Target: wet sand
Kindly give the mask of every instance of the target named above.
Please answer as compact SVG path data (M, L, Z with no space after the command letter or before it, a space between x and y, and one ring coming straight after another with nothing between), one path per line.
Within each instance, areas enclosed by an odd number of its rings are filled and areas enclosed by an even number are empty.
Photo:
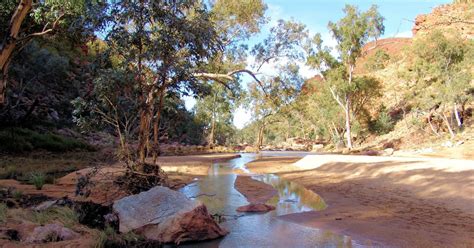
M326 210L286 215L278 218L299 224L333 231L350 236L359 241L370 240L385 246L404 247L474 247L474 170L473 161L468 161L437 159L426 159L356 156L324 155L325 157L314 156L296 163L300 158L278 157L264 158L246 165L252 173L274 173L285 179L297 182L319 194L329 206ZM246 191L247 198L253 191L263 196L267 187L254 184L252 192ZM238 190L242 185L236 184Z

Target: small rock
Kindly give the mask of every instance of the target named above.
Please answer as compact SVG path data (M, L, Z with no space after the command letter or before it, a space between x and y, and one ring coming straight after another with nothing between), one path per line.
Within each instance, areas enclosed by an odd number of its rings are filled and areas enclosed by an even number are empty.
M451 141L447 141L443 143L442 142L441 146L446 147L448 148L453 147L453 143Z
M312 148L311 151L314 152L318 152L323 151L324 145L322 144L314 144L313 146L312 144Z
M384 150L382 155L385 156L389 156L393 155L394 151L394 149L392 148L388 148Z
M346 155L349 154L350 154L351 150L349 148L345 148L342 150L342 154Z
M243 206L237 208L236 211L241 212L267 212L273 210L275 210L275 207L273 206L262 203L250 203L250 204Z
M34 228L33 232L26 240L27 243L39 243L52 242L68 240L72 240L80 237L80 234L77 233L68 228L62 226L58 224L47 224L47 225Z
M57 204L57 200L53 200L51 201L47 201L43 202L40 204L34 207L33 206L33 210L38 211L43 211L48 209L56 205Z

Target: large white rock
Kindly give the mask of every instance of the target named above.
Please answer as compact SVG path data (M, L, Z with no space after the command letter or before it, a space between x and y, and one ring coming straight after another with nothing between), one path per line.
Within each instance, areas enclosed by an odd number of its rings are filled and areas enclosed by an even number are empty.
M133 231L144 236L149 239L156 240L166 243L174 243L178 244L185 241L195 241L213 239L226 235L228 232L220 227L209 214L206 207L201 203L188 199L185 195L180 192L171 190L165 187L158 186L136 195L128 196L114 202L113 207L114 212L118 215L119 221L119 231L123 233Z

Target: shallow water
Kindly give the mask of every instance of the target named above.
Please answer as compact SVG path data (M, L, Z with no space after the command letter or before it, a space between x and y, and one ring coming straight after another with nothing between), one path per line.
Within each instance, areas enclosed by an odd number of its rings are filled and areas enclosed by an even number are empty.
M225 220L220 224L231 232L228 235L220 239L210 241L180 245L179 247L359 247L350 237L336 234L331 232L307 227L281 220L275 217L287 214L324 209L326 205L323 199L313 192L295 183L283 180L275 175L257 175L252 178L272 185L278 191L278 195L271 199L268 203L275 206L276 210L264 214L246 213L241 213L234 211L240 206L248 204L247 199L234 188L234 183L237 175L232 172L237 169L247 171L245 164L255 159L255 154L242 154L242 157L225 162L214 163L209 171L209 175L205 178L195 182L181 189L183 193L192 199L198 200L204 203L211 214L218 214L224 216Z

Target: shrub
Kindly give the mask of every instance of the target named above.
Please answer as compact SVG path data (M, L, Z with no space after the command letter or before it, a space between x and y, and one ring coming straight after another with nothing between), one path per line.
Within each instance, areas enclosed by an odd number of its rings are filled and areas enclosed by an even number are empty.
M42 225L50 223L54 221L58 221L62 223L66 227L70 228L79 223L79 216L72 208L66 207L54 207L46 210L37 212L35 211L32 213L31 220L36 223Z
M378 117L375 121L370 121L369 124L369 131L370 131L379 135L385 134L388 133L394 129L394 122L390 116L385 108L382 108Z
M18 200L22 198L23 194L23 192L19 190L15 190L12 195L14 199Z
M36 149L41 149L53 152L62 152L71 151L77 149L91 151L95 150L93 147L86 143L72 138L64 137L54 134L49 133L43 134L32 130L20 128L11 128L0 131L0 140L3 140L0 144L0 151L4 151L13 153L17 153L29 151Z
M45 173L37 172L33 172L32 174L31 172L29 179L30 179L30 183L34 185L37 190L41 190L43 186L46 182L46 176L43 174Z
M0 223L3 223L6 219L7 215L7 211L8 209L6 205L7 204L1 203L0 204Z
M380 70L385 68L385 66L390 59L390 57L384 50L380 49L381 50L377 50L376 53L368 58L366 63L365 65L366 69L370 70L371 71Z

